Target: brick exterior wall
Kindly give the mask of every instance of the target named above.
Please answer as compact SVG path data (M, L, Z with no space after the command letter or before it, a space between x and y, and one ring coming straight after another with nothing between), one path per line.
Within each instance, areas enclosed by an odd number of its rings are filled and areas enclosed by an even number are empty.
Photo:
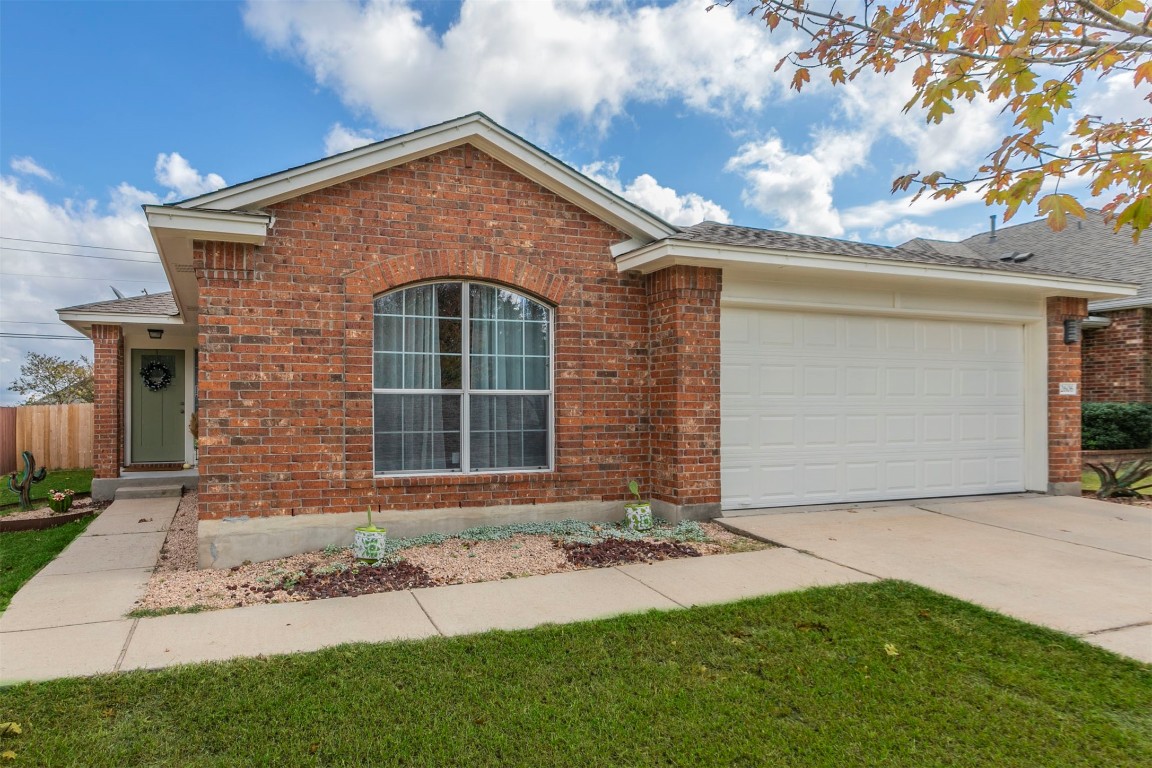
M123 461L124 441L124 347L121 327L109 325L92 325L92 335L94 350L93 364L94 374L93 447L94 477L99 479L118 478Z
M720 502L720 314L721 270L676 265L648 276L647 285L650 311L651 421L652 481L653 498L682 506Z
M1049 491L1078 493L1081 479L1081 395L1059 395L1059 384L1063 382L1081 384L1081 343L1064 344L1064 319L1083 319L1087 314L1086 299L1056 297L1047 299L1048 371L1048 425Z
M1113 320L1107 328L1084 331L1083 354L1084 382L1083 393L1084 402L1135 402L1152 403L1152 308L1143 307L1100 314Z
M714 270L674 269L671 278L619 274L608 247L628 237L472 147L461 147L273 205L276 223L263 247L197 241L193 250L200 294L199 462L201 518L362 511L368 504L394 510L625 499L628 479L638 479L647 496L682 505L718 502L719 482L719 274ZM554 306L555 467L552 472L373 478L372 445L372 299L380 293L422 280L475 279L506 285ZM651 353L693 335L680 353ZM667 463L674 457L697 464L682 474ZM669 303L688 298L696 305L677 309ZM656 481L652 468L657 455L662 468ZM671 382L697 366L700 373Z

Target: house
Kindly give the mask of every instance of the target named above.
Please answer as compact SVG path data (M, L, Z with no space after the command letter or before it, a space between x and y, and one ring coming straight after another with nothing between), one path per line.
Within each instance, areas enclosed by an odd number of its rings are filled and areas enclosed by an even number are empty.
M1064 341L1065 323L1085 317L1085 301L1132 297L1135 286L1019 265L704 222L681 229L624 200L478 113L173 204L144 208L173 293L62 309L59 317L95 342L97 494L109 495L128 472L197 466L201 565L219 567L347 542L369 507L394 536L535 519L620 517L629 479L638 480L657 514L671 520L716 517L724 510L1029 490L1071 492L1079 488L1079 343ZM185 424L198 413L198 456Z
M1085 402L1135 402L1152 403L1152 243L1147 235L1137 244L1126 231L1114 232L1099 210L1088 209L1086 219L1072 219L1064 231L1054 232L1043 219L996 230L994 222L990 230L957 243L916 238L900 248L1019 263L1091 277L1131 282L1140 285L1136 296L1093 300L1088 303L1088 316L1083 322L1083 379L1082 396Z

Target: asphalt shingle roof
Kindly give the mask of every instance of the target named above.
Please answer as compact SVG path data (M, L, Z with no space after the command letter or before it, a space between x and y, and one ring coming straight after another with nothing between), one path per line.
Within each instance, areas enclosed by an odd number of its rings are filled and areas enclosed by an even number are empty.
M1025 264L1046 270L1059 271L1086 277L1114 280L1141 284L1136 298L1152 301L1152 238L1146 233L1139 244L1132 242L1130 234L1113 232L1111 225L1105 223L1101 211L1089 209L1085 220L1072 219L1062 232L1051 231L1044 219L999 229L993 239L989 231L956 243L943 241L917 239L901 245L902 250L921 249L950 253L965 252L995 263L1002 257L1015 253L1033 255Z
M891 261L975 268L985 270L1068 277L1084 277L1084 273L1076 273L1030 264L1004 263L983 258L975 251L944 252L934 248L906 247L893 247L771 230L759 229L706 221L686 228L667 239L705 243L765 248L769 249L868 258Z
M178 308L171 292L156 293L79 305L63 308L57 311L117 314L171 316L178 315Z

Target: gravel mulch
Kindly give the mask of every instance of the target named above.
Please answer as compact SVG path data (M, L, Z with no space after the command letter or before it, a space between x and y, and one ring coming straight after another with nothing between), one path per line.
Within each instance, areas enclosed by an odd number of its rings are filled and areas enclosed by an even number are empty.
M159 563L136 610L142 613L214 609L355 595L440 585L469 583L562 572L591 567L761 549L768 545L739 536L714 523L700 524L709 541L681 543L659 540L632 541L609 539L589 545L560 542L551 536L519 534L506 539L475 541L456 539L402 550L399 562L378 566L357 565L348 548L335 548L219 570L197 570L197 494L191 491L183 496L161 552Z
M107 508L112 503L108 501L94 501L90 496L75 496L68 513L89 512L93 514L97 514ZM4 520L40 519L56 516L49 506L45 506L29 510L0 513Z

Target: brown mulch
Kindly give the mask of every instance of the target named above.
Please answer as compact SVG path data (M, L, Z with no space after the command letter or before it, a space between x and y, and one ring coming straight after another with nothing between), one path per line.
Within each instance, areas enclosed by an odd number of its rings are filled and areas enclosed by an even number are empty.
M702 554L694 548L685 544L640 540L610 539L590 544L571 542L557 542L556 546L564 551L567 558L573 565L584 568L605 567L631 563L648 563L667 559L689 557L698 557Z
M317 573L311 569L291 587L280 587L290 594L306 599L317 599L339 597L352 597L367 594L433 586L437 583L421 568L404 561L380 566L356 566L344 571Z

